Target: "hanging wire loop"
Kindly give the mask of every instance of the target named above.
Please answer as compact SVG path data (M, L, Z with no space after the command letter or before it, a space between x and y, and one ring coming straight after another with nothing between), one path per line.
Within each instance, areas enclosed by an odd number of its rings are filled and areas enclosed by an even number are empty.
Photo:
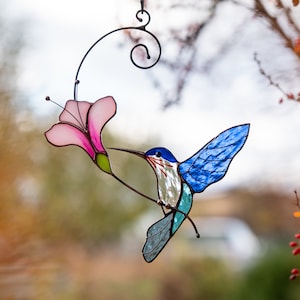
M150 14L143 8L136 13L136 17L139 22L144 24L136 27L134 26L120 28L113 30L105 34L96 41L88 50L83 57L80 63L76 73L74 87L74 100L78 100L78 86L80 82L79 79L79 75L83 65L87 57L90 53L103 39L112 34L117 32L122 31L136 30L147 34L155 43L158 50L156 55L152 57L149 48L145 43L139 42L139 39L137 39L137 43L132 49L130 53L130 59L134 66L141 69L149 69L153 67L157 64L160 59L162 51L161 45L157 37L151 32L146 29L146 27L150 22L151 19ZM138 63L136 57L140 57L142 50L145 54L144 56L147 60L151 60L148 65L144 60L142 65L139 61Z

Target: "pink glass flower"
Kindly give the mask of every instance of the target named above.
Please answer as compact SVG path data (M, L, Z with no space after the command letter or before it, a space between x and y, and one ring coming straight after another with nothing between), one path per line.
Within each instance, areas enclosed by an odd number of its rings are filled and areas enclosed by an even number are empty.
M107 173L112 174L112 172L107 153L102 143L101 133L104 126L116 113L116 103L113 97L109 96L100 99L93 103L82 101L68 100L62 113L60 114L58 123L53 125L49 130L45 132L45 136L48 142L58 147L72 145L78 146L85 150L99 168Z

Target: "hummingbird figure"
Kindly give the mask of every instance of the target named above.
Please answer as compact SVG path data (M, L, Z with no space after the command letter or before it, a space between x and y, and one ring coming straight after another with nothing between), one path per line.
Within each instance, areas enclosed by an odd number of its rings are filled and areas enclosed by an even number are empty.
M243 124L227 129L209 142L201 149L192 156L183 162L179 162L169 150L163 147L156 147L144 152L126 149L116 148L111 149L128 152L136 155L146 160L150 165L155 173L157 179L158 199L158 203L163 207L164 217L149 227L147 233L147 237L142 251L144 258L147 262L151 262L156 258L179 228L185 219L189 219L194 227L198 238L200 236L194 223L188 215L192 207L194 193L201 193L210 185L222 179L225 175L233 158L241 150L247 139L249 131L250 124Z

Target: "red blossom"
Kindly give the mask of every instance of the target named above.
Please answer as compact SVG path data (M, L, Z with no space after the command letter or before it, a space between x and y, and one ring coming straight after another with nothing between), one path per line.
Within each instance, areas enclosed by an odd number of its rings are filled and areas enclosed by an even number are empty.
M294 280L299 276L295 275L290 275L289 279L292 280Z
M291 270L291 274L296 275L300 273L300 271L297 269L295 268Z
M295 97L293 93L287 93L286 96L288 99L293 100L295 99Z
M294 247L298 246L298 243L294 241L291 241L289 244L290 247Z
M294 241L290 241L289 246L293 248L294 248L292 252L293 255L298 255L300 252L300 248L298 242ZM294 280L298 277L300 276L300 272L299 269L295 268L294 267L291 271L291 274L289 278L290 280ZM297 207L300 208L300 202L297 193L297 192L295 189L296 203ZM293 215L295 218L299 218L300 216L300 211L294 211ZM297 233L293 236L297 239L300 239L300 233ZM293 94L286 94L287 97L294 97ZM300 96L300 93L298 93L298 96ZM297 101L299 101L298 98ZM300 40L299 41L300 43Z
M298 255L300 252L300 247L297 248L292 251L293 255Z
M300 273L299 275L300 271L297 269L295 268L291 270L291 274L289 278L291 280L295 280L298 276L299 278Z

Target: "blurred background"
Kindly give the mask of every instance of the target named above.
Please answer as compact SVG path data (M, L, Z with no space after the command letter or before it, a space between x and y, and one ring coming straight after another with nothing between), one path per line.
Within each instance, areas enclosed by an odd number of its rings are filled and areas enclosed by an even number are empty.
M136 195L96 168L84 152L76 147L56 148L46 143L43 132L58 120L60 108L44 100L48 95L63 106L66 100L73 98L74 78L81 59L92 43L112 29L140 25L134 14L140 9L140 0L119 1L21 0L13 0L8 3L0 0L0 141L0 188L0 299L273 299L299 299L299 282L289 280L290 270L299 264L287 244L299 229L299 223L291 214L297 209L294 191L299 189L300 146L298 138L299 129L300 11L297 1L263 0L145 1L146 8L152 16L147 29L155 33L162 45L162 56L158 65L148 70L140 70L130 62L129 53L133 46L146 37L141 32L131 31L118 32L106 39L91 52L80 73L79 100L93 101L108 95L114 96L118 105L117 115L106 126L103 139L106 146L128 148L144 151L155 146L168 146L180 162L189 157L220 132L231 126L251 122L251 130L246 145L233 162L225 178L195 197L191 215L202 236L197 240L192 227L187 221L151 265L144 262L141 252L148 227L162 217L161 208ZM110 152L113 171L121 178L146 194L156 198L156 180L152 171L146 163L125 153Z

